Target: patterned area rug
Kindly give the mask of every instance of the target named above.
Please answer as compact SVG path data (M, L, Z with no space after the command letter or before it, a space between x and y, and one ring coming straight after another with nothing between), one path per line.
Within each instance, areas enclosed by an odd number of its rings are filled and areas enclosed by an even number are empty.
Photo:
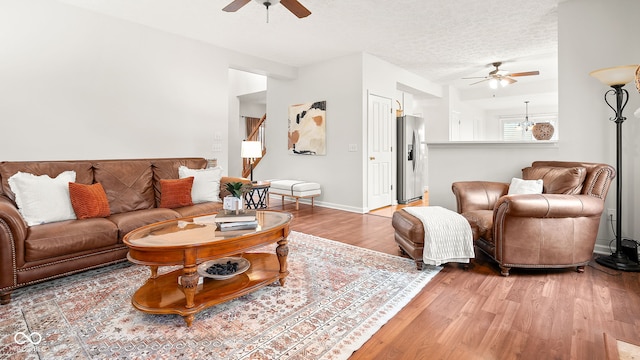
M416 270L414 261L300 233L292 232L289 238L289 275L283 288L278 282L245 296L207 309L197 314L191 328L186 326L181 316L145 314L133 308L130 302L133 293L150 275L147 267L123 263L16 290L9 305L0 306L0 358L21 359L346 359L416 295L441 268L428 266L422 271ZM274 245L259 250L274 252Z

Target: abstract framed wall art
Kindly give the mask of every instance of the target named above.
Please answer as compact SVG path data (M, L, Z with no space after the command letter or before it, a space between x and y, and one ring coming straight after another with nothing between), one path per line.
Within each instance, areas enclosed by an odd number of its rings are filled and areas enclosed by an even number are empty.
M289 107L288 120L288 150L291 154L310 155L326 155L326 101L292 105Z

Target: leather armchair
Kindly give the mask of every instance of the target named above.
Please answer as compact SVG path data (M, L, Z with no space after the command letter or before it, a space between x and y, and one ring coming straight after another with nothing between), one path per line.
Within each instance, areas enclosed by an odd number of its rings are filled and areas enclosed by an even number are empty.
M551 161L539 161L533 163L531 167L523 169L523 174L531 180L538 178L543 174L544 190L542 194L508 194L509 183L474 181L456 182L451 185L457 201L457 211L467 219L471 225L476 247L497 262L503 275L508 277L511 267L534 268L554 268L577 267L578 272L584 272L584 266L591 261L606 196L611 183L616 174L614 168L605 164ZM561 193L548 193L547 190L558 191L558 182L553 178L562 172L566 173L574 171L583 175L585 181Z

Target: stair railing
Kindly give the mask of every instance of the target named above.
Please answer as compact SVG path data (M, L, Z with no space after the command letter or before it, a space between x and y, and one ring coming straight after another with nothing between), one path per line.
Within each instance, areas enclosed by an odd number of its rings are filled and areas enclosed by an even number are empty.
M264 157L266 154L265 128L266 124L266 114L264 114L257 124L253 128L245 140L254 141L259 141L262 145L262 156ZM242 158L243 164L242 177L247 178L250 176L251 170L251 164L250 159ZM255 169L259 162L260 162L261 158L256 158L258 159L254 159L253 168Z

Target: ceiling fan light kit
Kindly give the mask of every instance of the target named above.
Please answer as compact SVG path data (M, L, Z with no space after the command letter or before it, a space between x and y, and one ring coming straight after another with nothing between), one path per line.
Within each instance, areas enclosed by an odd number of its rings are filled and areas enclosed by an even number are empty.
M253 0L262 5L264 5L267 11L267 24L269 21L269 8L274 5L281 4L286 8L292 13L299 18L303 18L308 16L312 13L297 0ZM222 9L222 10L226 12L234 12L238 10L250 2L252 0L235 0Z
M496 89L500 86L505 87L518 81L512 78L514 77L539 75L539 71L533 71L513 73L499 69L503 62L495 62L489 65L492 66L496 69L489 72L488 76L482 77L468 77L462 79L484 79L471 84L469 85L474 85L488 80L488 84L491 89Z

